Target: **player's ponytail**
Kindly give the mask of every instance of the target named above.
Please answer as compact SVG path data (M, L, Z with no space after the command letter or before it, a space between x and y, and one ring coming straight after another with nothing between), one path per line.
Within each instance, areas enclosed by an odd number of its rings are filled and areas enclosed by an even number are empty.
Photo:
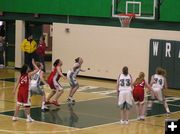
M140 72L138 77L133 84L134 86L141 83L144 79L145 75L143 72Z

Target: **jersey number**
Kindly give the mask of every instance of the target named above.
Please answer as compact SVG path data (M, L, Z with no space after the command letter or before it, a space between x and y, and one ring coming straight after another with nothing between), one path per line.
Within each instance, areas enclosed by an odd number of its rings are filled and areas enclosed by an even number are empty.
M38 78L38 74L35 74L32 79L35 80L39 79Z
M28 79L29 78L25 77L23 79L22 77L20 83L23 84L27 83Z
M161 85L162 85L162 79L154 78L155 83Z
M125 86L130 86L130 79L120 79L120 84L122 87Z

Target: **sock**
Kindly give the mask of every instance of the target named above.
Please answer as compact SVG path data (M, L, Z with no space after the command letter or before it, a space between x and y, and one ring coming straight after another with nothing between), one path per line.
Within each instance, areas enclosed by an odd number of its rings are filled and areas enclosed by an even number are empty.
M168 107L165 108L167 113L170 113L170 111Z
M164 106L166 110L167 113L171 113L170 112L167 102L164 102Z
M28 120L30 117L29 113L27 116Z
M45 101L43 101L42 104L41 109L44 109L45 105Z

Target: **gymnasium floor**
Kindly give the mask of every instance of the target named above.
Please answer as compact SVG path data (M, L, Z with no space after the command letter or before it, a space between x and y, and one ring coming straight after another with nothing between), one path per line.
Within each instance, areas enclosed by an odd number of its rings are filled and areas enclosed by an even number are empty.
M20 117L19 121L13 122L11 119L14 111L15 103L15 98L12 94L12 90L14 86L18 73L16 70L10 69L0 69L0 134L41 134L99 134L119 134L117 133L126 134L149 134L147 133L163 134L165 130L164 127L164 120L169 118L178 119L180 118L180 91L176 90L170 90L166 93L169 106L172 113L168 118L164 113L165 113L163 105L157 102L153 105L152 110L147 112L147 116L145 121L137 121L136 116L135 107L133 107L130 113L130 120L129 125L120 125L119 120L120 116L120 112L116 104L117 101L115 91L116 82L114 81L103 80L83 78L79 78L80 88L75 97L77 102L74 106L66 104L66 100L69 88L67 81L63 81L61 82L65 89L64 90L65 92L60 99L62 103L60 107L50 106L50 111L45 113L40 111L40 96L32 96L32 107L31 112L32 118L37 121L31 123L27 123L24 116L24 112L21 111L19 115ZM44 88L47 94L50 92L50 88Z

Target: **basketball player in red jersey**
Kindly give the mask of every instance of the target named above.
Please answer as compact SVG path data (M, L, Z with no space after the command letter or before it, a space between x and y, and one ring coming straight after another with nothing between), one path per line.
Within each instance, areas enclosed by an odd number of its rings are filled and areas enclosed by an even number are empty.
M147 82L146 82L144 78L145 76L146 75L142 72L140 72L139 76L135 81L133 84L134 87L133 92L133 97L136 105L137 115L138 113L137 117L138 115L137 119L140 120L144 120L145 107L144 102L144 89L146 86L149 90L150 92L151 88Z
M17 88L18 90L17 99L17 103L13 118L11 119L14 121L18 120L18 116L17 118L19 112L20 106L24 106L25 110L25 113L27 117L26 121L29 122L35 121L31 118L30 113L30 108L31 104L30 95L29 85L30 81L30 77L39 71L39 69L36 65L34 61L35 60L32 60L32 64L33 64L35 70L31 72L27 72L29 71L28 65L23 65L21 69L21 74L18 80L18 82L15 87L13 91L14 96L15 95Z
M63 92L63 88L58 81L59 81L60 77L63 77L65 79L66 77L62 74L62 70L61 67L63 64L61 60L59 59L58 59L53 63L54 67L54 68L48 78L48 83L51 89L52 89L49 95L48 95L46 104L53 104L57 106L61 106L60 105L58 102L59 97L61 96ZM54 99L51 103L50 100L50 99L55 95Z

